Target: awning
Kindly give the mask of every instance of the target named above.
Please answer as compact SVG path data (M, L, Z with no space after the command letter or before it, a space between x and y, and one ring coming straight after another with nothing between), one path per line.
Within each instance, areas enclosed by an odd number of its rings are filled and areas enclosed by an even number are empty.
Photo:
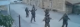
M0 5L9 5L10 3L10 1L0 1Z

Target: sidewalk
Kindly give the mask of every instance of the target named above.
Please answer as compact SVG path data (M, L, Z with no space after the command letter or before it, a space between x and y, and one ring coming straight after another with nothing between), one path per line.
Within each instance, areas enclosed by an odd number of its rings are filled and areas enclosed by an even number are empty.
M36 22L34 23L34 22L33 23L30 23L30 20L31 20L31 13L30 16L28 18L26 18L25 7L28 7L30 11L32 8L31 6L28 6L23 4L13 4L13 5L11 5L11 10L14 10L18 15L21 15L21 18L23 20L24 24L22 24L22 27L28 26L27 25L25 25L26 21L31 27L44 27L44 25L45 24L44 21L42 21L44 19L44 11L42 9L39 8L36 8L38 10L36 11ZM53 20L51 20L50 25L51 27L61 27L62 26L62 21L60 21L60 22L58 21L62 17L63 14L61 14L56 12L52 12L52 11L50 12L50 16ZM80 19L80 17L78 15L75 16L75 15L73 16L73 15L69 15L69 17L71 18L71 21L69 21L69 26L68 27L79 27L80 26L80 24L79 24L79 19ZM76 18L76 17L78 17ZM76 20L74 21L74 20ZM14 14L13 14L14 15ZM17 15L16 15L17 16ZM15 19L16 19L16 18ZM77 20L78 20L78 21ZM18 22L18 21L17 21ZM78 22L78 23L77 23ZM23 26L24 25L24 26Z
M20 15L13 10L11 10L11 15L14 20L14 23L12 27L19 27L19 17L18 16ZM29 23L22 19L22 16L20 19L21 23L21 27L31 27L30 23Z

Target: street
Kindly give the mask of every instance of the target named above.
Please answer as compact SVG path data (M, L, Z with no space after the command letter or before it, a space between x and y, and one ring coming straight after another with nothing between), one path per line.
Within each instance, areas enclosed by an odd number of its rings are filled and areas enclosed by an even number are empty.
M36 14L36 22L30 23L31 18L31 14L29 12L29 17L26 17L25 8L28 7L30 11L32 8L32 6L30 6L22 4L11 4L10 6L11 10L10 8L11 15L15 21L14 22L17 27L19 27L18 22L19 24L18 15L22 16L21 17L21 27L44 27L44 23L45 24L43 20L44 18L44 14L45 16L44 11L44 10L37 7L35 8L37 9ZM62 19L60 22L59 20L63 15L64 14L60 13L50 11L50 16L52 19L50 23L50 26L53 27L61 27L62 25ZM68 27L80 27L80 22L79 18L80 20L80 15L76 15L73 14L69 15L68 15L71 20L69 20L68 25Z

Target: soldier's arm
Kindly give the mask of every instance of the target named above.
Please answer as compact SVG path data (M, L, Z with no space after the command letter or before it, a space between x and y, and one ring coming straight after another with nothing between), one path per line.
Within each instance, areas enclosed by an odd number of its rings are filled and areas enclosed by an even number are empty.
M26 12L26 9L25 10Z
M28 10L31 12L33 10Z
M45 13L45 10L44 11Z
M59 20L59 21L63 19L63 17Z
M42 20L45 21L45 18Z
M37 11L37 9L34 10Z
M52 19L51 17L50 19Z
M45 21L45 19L42 20Z
M63 19L61 18L59 21L61 21Z
M51 17L50 19L52 19Z
M69 16L68 19L70 20Z
M59 21L63 19L64 18L64 14L61 19Z

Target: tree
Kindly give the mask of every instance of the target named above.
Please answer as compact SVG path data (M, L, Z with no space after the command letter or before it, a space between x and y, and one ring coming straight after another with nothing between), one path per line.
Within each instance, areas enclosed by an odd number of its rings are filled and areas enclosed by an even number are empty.
M0 17L0 26L7 27L11 27L13 23L13 21L14 21L10 15L5 15L1 14Z

